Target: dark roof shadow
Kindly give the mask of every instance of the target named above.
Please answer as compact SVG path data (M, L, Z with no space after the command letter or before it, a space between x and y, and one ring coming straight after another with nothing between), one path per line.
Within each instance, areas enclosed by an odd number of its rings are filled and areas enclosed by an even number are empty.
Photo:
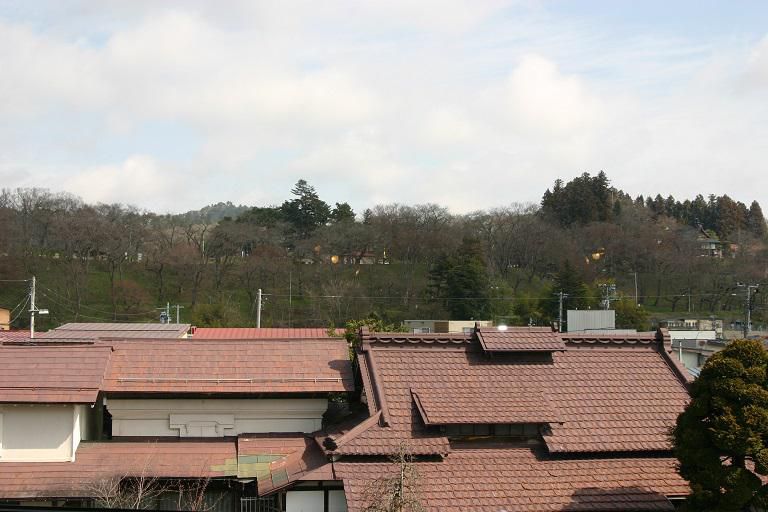
M666 496L650 489L637 487L621 487L619 488L584 488L575 490L571 497L571 502L561 510L568 511L592 511L596 510L629 511L637 512L642 511L671 511L675 508Z

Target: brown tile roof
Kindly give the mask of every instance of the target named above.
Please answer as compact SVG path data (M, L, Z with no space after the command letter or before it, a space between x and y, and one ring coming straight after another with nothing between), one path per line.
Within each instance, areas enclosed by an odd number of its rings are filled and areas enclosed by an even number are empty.
M328 459L312 437L301 434L247 434L239 437L237 441L238 457L238 478L257 478L258 492L260 496L267 495L305 478L311 473L320 472L326 477L330 466Z
M30 332L27 330L0 330L0 342L11 341L20 341L29 340Z
M487 352L549 352L566 350L560 333L553 331L549 328L529 327L508 327L503 330L493 327L477 328L476 334L482 348Z
M572 345L564 352L555 352L550 362L510 355L501 358L484 354L477 342L460 344L434 344L431 338L422 345L413 340L406 343L397 342L398 333L384 342L385 335L378 334L376 343L364 338L360 360L361 372L370 376L363 381L367 397L373 397L377 410L381 411L381 421L341 443L336 452L342 454L393 453L404 439L411 442L414 453L445 453L450 450L447 439L435 428L428 428L424 424L489 422L493 423L548 422L551 430L543 438L552 452L604 452L669 450L668 432L689 399L684 379L659 343Z
M352 391L354 384L346 340L334 339L277 341L273 340L208 341L207 340L145 340L104 342L114 346L112 362L104 383L104 391L111 393L298 393Z
M665 496L686 495L689 491L686 482L676 473L676 460L671 458L613 458L566 460L555 460L536 455L530 448L492 447L486 448L456 449L441 461L414 463L419 475L418 489L422 504L427 511L456 512L470 510L480 512L496 512L503 510L522 512L561 511L653 511L674 509ZM385 475L396 476L398 467L388 462L341 461L334 464L337 474L343 479L349 512L362 511L367 505L366 492L371 482Z
M0 498L67 497L89 497L99 482L115 477L132 476L146 476L172 478L211 478L237 475L236 442L222 439L214 441L186 441L167 440L152 442L82 442L78 448L75 462L0 462Z
M59 339L92 339L113 337L126 338L182 338L190 328L189 324L130 323L129 323L67 323L57 328L36 335L36 339L54 338Z
M653 345L657 343L657 333L653 332L644 332L629 334L614 334L609 332L603 333L584 333L579 332L575 333L562 333L561 335L564 341L569 344L582 344L603 345L618 344L623 345L630 344Z
M502 380L505 390L500 390L490 395L468 377L466 387L452 382L453 386L439 390L432 387L423 391L411 390L415 404L425 425L480 424L554 423L560 421L542 387L532 382L527 385L519 378Z
M11 403L91 403L96 401L112 351L110 347L80 346L69 347L24 345L0 345L0 359L2 366L0 373L0 402Z
M364 342L380 344L417 344L421 345L426 344L460 344L470 343L472 339L472 335L467 333L426 333L422 334L398 333L375 333L375 332L368 334L367 331L363 339Z
M629 345L570 349L556 360L556 370L553 374L552 403L563 419L563 425L552 425L552 433L544 439L550 451L557 452L608 451L669 450L668 432L689 400L688 392L674 370L655 346Z
M193 329L193 337L199 339L207 339L211 340L220 339L283 339L304 338L308 339L329 338L328 328L208 328L198 327ZM344 336L344 330L337 330L337 337Z

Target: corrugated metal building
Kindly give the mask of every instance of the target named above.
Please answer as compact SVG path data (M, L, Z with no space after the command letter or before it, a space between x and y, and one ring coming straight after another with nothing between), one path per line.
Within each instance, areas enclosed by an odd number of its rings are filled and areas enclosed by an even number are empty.
M596 330L615 330L615 310L568 310L567 315L566 332L580 332Z

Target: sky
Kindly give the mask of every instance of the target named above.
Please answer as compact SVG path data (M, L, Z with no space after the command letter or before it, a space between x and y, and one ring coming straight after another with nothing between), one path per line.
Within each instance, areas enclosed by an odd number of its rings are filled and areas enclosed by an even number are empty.
M768 1L502 0L267 1L137 0L0 0L0 188L39 187L76 194L89 202L128 203L157 212L182 212L221 201L252 205L282 204L296 180L306 179L328 203L348 201L358 212L377 203L439 203L458 213L538 201L555 180L605 170L614 186L634 195L671 194L680 199L711 193L768 204Z

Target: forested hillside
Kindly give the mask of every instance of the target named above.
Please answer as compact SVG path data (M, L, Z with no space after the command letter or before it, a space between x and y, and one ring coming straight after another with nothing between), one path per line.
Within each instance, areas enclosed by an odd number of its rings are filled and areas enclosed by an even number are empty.
M4 190L0 196L0 281L0 306L12 309L25 299L27 283L14 281L37 275L39 306L51 310L43 328L67 321L154 321L165 303L182 305L181 319L199 325L254 325L258 288L264 291L262 326L329 326L372 315L394 324L408 318L496 319L519 324L548 324L557 316L557 292L567 293L566 308L597 308L607 295L623 326L646 328L651 319L689 314L737 319L743 314L744 294L737 282L761 283L768 275L765 219L757 201L748 206L722 195L679 200L672 197L637 198L612 187L606 174L600 173L557 182L543 194L541 205L515 205L458 216L438 205L375 205L357 213L346 203L322 199L311 185L301 179L281 205L248 207L222 203L180 215L159 215L122 205L88 205L74 196L37 189ZM760 323L765 317L765 302L759 293L753 304L753 317ZM707 255L703 245L722 247L722 257ZM23 311L12 325L22 328L28 320Z

